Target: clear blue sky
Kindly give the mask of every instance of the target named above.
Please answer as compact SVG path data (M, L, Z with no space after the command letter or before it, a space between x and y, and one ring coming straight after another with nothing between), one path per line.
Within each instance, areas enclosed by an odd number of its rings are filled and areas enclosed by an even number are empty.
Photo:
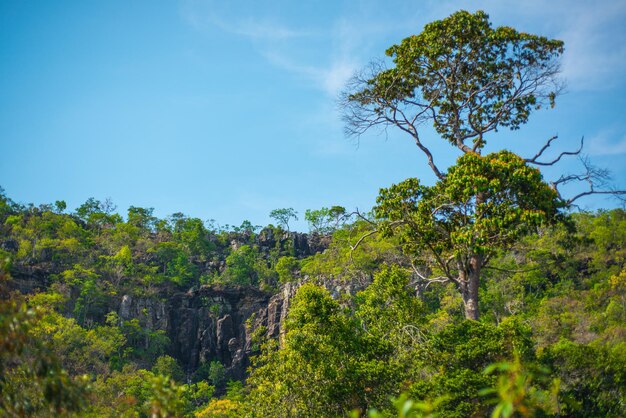
M0 2L0 184L16 202L41 204L65 199L71 211L91 196L103 200L109 196L123 214L130 205L152 207L161 218L179 210L191 216L239 225L245 218L256 224L268 224L271 209L293 206L302 216L306 209L338 204L350 208L370 209L380 188L413 176L433 181L423 158L409 139L392 132L388 138L369 134L357 144L345 138L335 98L349 76L372 59L383 56L385 48L420 30L424 24L460 9L488 11L494 25L509 25L521 30L564 40L567 46L562 68L568 87L555 109L536 113L530 123L517 132L500 131L490 142L494 148L509 148L530 157L546 138L558 133L563 147L573 147L584 134L592 161L611 170L619 187L626 184L626 1L380 1L138 1L5 1ZM452 162L457 155L430 132L424 134L441 161ZM584 208L614 207L616 202L602 198L582 201ZM307 229L302 220L296 228Z

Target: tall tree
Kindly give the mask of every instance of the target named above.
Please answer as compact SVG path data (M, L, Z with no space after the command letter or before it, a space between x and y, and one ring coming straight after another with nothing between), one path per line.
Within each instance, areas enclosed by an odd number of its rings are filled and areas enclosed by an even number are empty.
M486 134L502 127L517 129L527 121L532 111L547 103L551 105L562 87L558 77L559 58L563 51L563 42L517 31L509 27L492 28L486 13L479 11L474 14L461 10L447 18L427 24L420 34L411 36L385 51L395 65L387 70L382 63L372 64L369 73L359 74L353 79L343 97L344 115L347 134L359 136L373 127L395 126L411 136L420 150L426 155L429 165L438 178L442 179L446 175L435 163L432 153L420 136L421 125L429 122L442 137L464 153L474 152L479 153L486 143Z
M563 204L553 189L543 181L538 170L527 165L521 157L506 151L483 156L471 153L462 156L454 166L450 168L445 178L432 187L422 186L416 178L408 179L387 189L381 190L375 211L380 222L379 229L384 236L398 235L405 253L414 259L413 269L418 277L431 282L453 282L461 293L467 319L479 319L478 294L481 271L498 252L509 247L521 237L541 226L557 220Z
M313 210L307 209L305 213L305 219L309 224L310 231L314 233L323 234L330 234L339 229L342 224L346 220L348 216L344 207L335 205L330 208L323 207L317 210Z
M382 221L379 230L388 235L401 235L406 252L421 259L422 266L415 266L415 273L427 281L454 281L463 297L467 319L478 319L478 288L481 271L495 251L505 248L521 236L541 224L553 220L562 206L560 198L541 178L539 171L527 165L533 162L506 152L481 157L487 134L501 127L517 129L527 121L532 111L546 104L552 105L561 87L558 77L560 56L563 51L563 42L517 31L509 27L492 28L486 13L459 11L447 18L427 24L422 33L407 38L387 50L395 65L387 70L380 65L373 66L369 76L356 76L343 97L347 134L359 135L374 127L394 126L410 135L425 156L438 181L434 187L424 187L414 178L381 191L375 213ZM462 152L463 157L447 173L438 166L431 151L420 136L421 126L428 121L447 142Z
M274 219L278 222L279 226L284 227L289 232L289 223L291 219L298 221L297 211L292 208L282 208L280 209L275 209L270 212L270 218Z

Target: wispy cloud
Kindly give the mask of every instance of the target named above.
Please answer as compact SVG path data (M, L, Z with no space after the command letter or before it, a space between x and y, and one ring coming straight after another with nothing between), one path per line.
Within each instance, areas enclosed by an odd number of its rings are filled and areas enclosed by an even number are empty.
M287 25L271 13L263 15L241 12L248 8L241 6L235 14L232 7L210 0L184 0L183 15L188 22L198 28L210 26L253 41L261 54L277 67L308 79L317 87L328 94L334 95L352 73L372 57L366 41L373 31L378 38L394 36L401 30L405 37L410 31L417 32L430 20L442 18L459 9L486 10L496 25L510 25L518 29L564 40L566 48L562 63L563 75L572 91L610 89L626 81L626 18L626 0L608 0L597 5L585 0L528 0L524 1L478 0L470 2L466 0L432 1L426 2L420 7L409 6L406 2L390 0L392 4L387 6L374 2L363 1L348 9L350 14L339 15L325 27L304 28ZM320 41L328 46L328 56L320 61L308 61L292 51L301 51ZM390 21L389 8L400 10Z
M247 18L239 22L229 23L216 19L212 19L212 23L221 29L234 34L247 37L256 40L283 40L306 36L306 32L300 31L284 26L278 25L273 22L256 20L251 18Z
M605 130L590 139L589 142L588 151L590 155L599 156L610 156L626 154L626 136L623 132L619 133L614 130Z
M284 40L306 36L309 34L302 30L298 30L279 23L269 18L257 18L250 16L239 16L235 18L229 18L220 14L217 6L218 2L210 1L187 0L182 2L181 13L184 19L195 28L199 30L204 30L211 27L216 27L223 31L248 38L257 41L271 41Z
M331 96L335 96L340 89L344 86L346 82L353 74L358 67L355 61L350 60L349 56L343 56L333 60L326 66L319 66L302 64L297 62L283 53L274 49L268 48L263 54L267 60L277 67L312 81L316 86L324 91Z
M573 91L588 90L604 90L612 88L626 80L626 7L626 0L609 0L597 3L584 0L529 0L521 1L478 0L471 2L460 0L440 2L437 7L446 14L462 8L473 10L484 9L498 25L506 24L523 31L532 32L563 40L566 44L562 64L562 73L568 84L568 89Z
M232 16L220 15L213 1L200 1L188 0L183 3L182 14L185 20L199 31L212 27L248 39L253 42L259 54L276 67L310 81L315 87L334 97L359 66L358 60L354 59L355 41L357 34L354 28L340 20L330 29L324 28L308 29L300 28L296 29L268 17L263 18L242 15ZM329 44L328 55L322 62L312 63L292 51L306 50L309 43L318 43Z
M569 18L561 34L566 44L566 50L563 61L563 74L573 87L579 89L592 90L612 88L615 84L623 82L626 74L626 29L624 25L626 21L626 1L606 2L599 7L590 3L578 4L575 14L568 13Z

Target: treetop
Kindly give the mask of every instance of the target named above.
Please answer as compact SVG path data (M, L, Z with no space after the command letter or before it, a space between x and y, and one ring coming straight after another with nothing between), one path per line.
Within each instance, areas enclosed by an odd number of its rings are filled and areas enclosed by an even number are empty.
M560 57L563 52L563 42L518 31L509 27L492 28L487 14L481 10L475 13L459 11L444 19L427 24L421 33L406 38L386 51L393 60L394 66L386 69L382 63L373 64L368 73L355 77L344 96L344 108L348 134L358 136L374 126L396 126L413 136L417 144L432 162L432 157L421 141L418 128L423 122L430 122L441 136L464 152L480 152L486 142L484 135L501 127L517 129L527 121L532 111L547 103L552 105L563 84L558 79ZM431 167L440 179L442 175L433 163Z

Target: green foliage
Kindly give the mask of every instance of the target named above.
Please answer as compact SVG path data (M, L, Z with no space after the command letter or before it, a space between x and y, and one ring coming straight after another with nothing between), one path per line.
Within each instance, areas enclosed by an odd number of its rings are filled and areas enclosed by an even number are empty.
M399 236L404 252L417 260L418 264L435 271L440 275L439 281L451 281L457 285L462 295L466 309L466 316L470 319L478 319L478 285L482 269L495 254L510 247L518 240L543 225L549 224L558 219L562 203L550 186L543 182L539 171L528 166L523 159L507 151L503 151L485 156L472 153L463 155L449 171L446 177L431 187L422 186L417 179L409 179L380 192L375 210L376 215L381 221L379 228L384 236Z
M224 273L223 278L226 282L238 285L258 285L262 283L267 283L271 280L272 274L265 261L260 256L258 249L247 245L244 245L231 253L226 259L226 269Z
M486 414L490 407L480 400L479 393L481 389L494 386L495 380L490 376L484 374L482 370L492 363L501 361L512 357L515 351L520 351L525 358L532 356L532 343L529 338L529 329L514 322L504 323L498 327L467 320L457 324L451 324L429 339L419 352L423 359L421 364L425 378L415 382L408 391L412 399L430 399L445 397L437 411L448 417L460 417Z
M366 329L368 334L381 342L392 346L396 357L409 357L414 354L408 350L413 342L420 339L420 330L423 324L424 307L422 302L414 296L414 291L409 286L410 275L405 271L395 266L390 268L386 267L379 273L375 275L372 284L363 291L358 293L355 299L356 305L355 316ZM404 358L399 358L400 361L409 361Z
M361 242L357 247L353 248L360 237L371 233L373 227L367 222L359 221L347 228L339 229L333 233L333 238L328 249L321 253L307 258L301 261L301 274L313 277L320 276L324 277L337 276L346 280L371 275L376 272L386 263L394 263L402 265L410 265L405 257L398 250L395 237L384 237L379 234Z
M254 225L248 220L244 220L240 226L234 226L232 227L232 231L236 233L240 233L248 236L251 237L261 228L259 225Z
M180 366L176 360L170 356L166 355L162 355L157 358L153 367L151 371L155 374L164 376L168 377L176 382L181 383L185 380L185 374Z
M48 211L35 211L18 213L8 216L5 223L11 230L11 234L19 243L16 260L25 263L46 262L62 266L68 264L74 259L83 255L86 250L86 236L87 232L83 229L69 216L61 215Z
M626 345L624 341L611 347L598 344L588 345L575 343L566 340L562 340L546 349L541 353L541 361L552 369L556 378L560 379L561 385L559 393L559 400L564 405L564 409L569 415L586 416L620 417L626 415L626 405L623 401L626 397Z
M215 387L222 388L225 382L226 374L224 366L220 362L216 361L213 361L207 364L209 364L208 371L206 379Z
M445 273L447 269L445 261L449 255L457 259L470 254L492 255L516 242L519 238L552 221L560 207L556 194L542 179L539 171L526 165L523 159L507 151L503 151L482 157L476 154L468 154L459 158L456 165L451 167L445 180L431 187L420 185L418 179L409 179L388 189L382 189L377 200L376 215L383 220L381 228L384 234L391 235L401 225L399 232L405 252L416 255L427 253L442 260L439 266Z
M168 377L159 375L151 375L147 374L147 381L151 395L147 400L146 404L150 417L160 418L164 418L182 416L188 408L184 394L186 388L183 386L179 386L172 380Z
M367 289L357 294L352 310L345 311L321 288L308 284L303 285L296 295L289 315L286 334L279 350L271 340L265 344L248 381L251 391L246 401L251 416L337 416L354 409L362 413L374 407L384 416L393 416L396 406L407 416L458 416L485 415L492 412L490 401L479 396L483 388L496 387L497 379L482 371L491 364L501 362L519 353L525 361L534 361L534 354L530 328L519 321L507 320L496 326L473 321L451 322L435 333L430 327L424 304L414 297L407 272L397 267L382 270ZM548 387L539 385L524 402L546 409ZM407 403L406 398L395 406L388 401L390 396L398 396L407 389L411 398L425 401ZM522 388L514 385L501 390L504 395Z
M271 211L269 217L277 221L278 225L289 231L289 223L291 219L298 221L297 211L292 208L282 208L280 209L275 209Z
M185 395L188 400L189 404L196 409L206 404L210 401L213 396L215 392L215 386L209 385L209 383L205 381L200 381L187 386L187 390Z
M126 354L124 348L127 341L121 330L114 324L99 325L91 329L84 329L74 318L66 318L54 310L52 305L61 302L58 294L40 294L31 299L31 303L38 308L41 313L40 320L30 330L31 336L39 341L45 341L65 369L73 375L88 374L107 374L111 369L119 366L123 363Z
M605 278L620 272L626 265L626 211L616 209L608 211L606 210L600 211L596 214L586 213L579 214L576 218L576 224L580 232L586 239L590 240L590 245L586 249L587 255L592 257L591 267L604 275L599 277Z
M310 284L305 284L297 292L289 315L283 348L277 351L271 341L264 346L264 352L255 362L255 366L248 380L251 390L247 400L250 407L248 412L252 416L337 416L356 407L362 409L367 407L369 399L376 398L375 387L390 381L383 363L376 359L377 346L371 343L342 311L326 290Z
M67 205L65 201L64 200L60 200L55 202L54 206L57 213L62 213L67 207Z
M240 403L227 399L213 399L205 408L196 413L196 418L238 418L242 416L242 406Z
M340 206L333 206L330 208L323 207L317 210L313 210L307 209L305 213L305 219L308 223L311 232L321 234L330 234L342 226L346 215L346 209Z
M17 206L13 200L9 198L6 194L5 190L0 185L0 221L3 223L7 216L17 212Z
M229 380L226 385L226 398L232 401L239 402L243 400L245 395L243 383L239 381Z
M515 355L514 360L510 362L493 363L483 370L485 374L500 373L494 387L485 388L479 391L480 395L491 397L489 403L496 404L490 415L493 418L518 416L523 417L552 416L558 416L560 409L557 398L559 379L547 380L547 369L535 367L528 368L521 363L519 356ZM439 397L432 401L422 401L416 402L410 399L407 394L403 393L392 402L397 411L397 415L390 413L381 413L375 409L369 409L367 416L371 418L396 417L408 417L419 418L423 417L452 416L443 407L448 396ZM354 411L350 416L359 417L358 411Z
M170 343L170 341L164 330L154 330L141 325L137 317L127 321L122 321L120 328L126 339L130 347L127 353L135 359L142 360L150 365L160 356L165 352Z
M392 402L396 410L398 418L430 418L438 416L435 411L436 411L440 403L446 399L444 398L439 398L434 401L424 401L416 402L408 398L408 396L403 393L397 398L392 399ZM385 414L381 413L375 409L368 410L367 416L370 418L379 418L390 417L392 414ZM354 415L356 417L360 416L357 411Z
M287 283L295 280L294 273L298 270L299 264L298 260L294 257L288 256L284 256L279 258L276 264L275 269L278 276L278 279L281 284Z
M95 314L102 313L104 298L105 294L98 282L100 277L93 269L85 268L77 264L70 269L63 271L60 276L61 281L76 290L78 294L74 306L73 313L79 324L84 325L87 320Z
M111 201L107 199L104 203L91 197L86 202L76 209L76 216L91 226L98 228L109 227L123 221L117 213L114 212L116 208Z
M208 382L214 389L222 390L225 388L226 380L226 370L223 364L218 361L215 360L211 361L203 361L193 375L193 381L197 383L204 381Z
M6 288L8 278L3 265L0 265L0 416L66 416L84 409L89 393L88 379L84 376L71 376L62 366L48 344L32 334L32 329L38 326L43 314L42 310L28 306L18 294L10 294Z
M515 130L528 121L530 113L547 99L552 106L558 90L558 60L563 51L563 42L520 32L508 27L492 28L486 13L459 11L444 19L427 24L420 34L409 37L386 51L395 64L391 69L373 68L372 78L357 78L344 98L345 114L349 133L359 135L375 126L395 126L412 137L439 181L432 187L421 186L417 179L409 179L380 192L375 211L382 223L379 228L385 236L398 234L406 254L417 259L423 277L432 275L436 282L454 282L462 295L467 319L479 319L479 288L482 269L497 252L508 247L540 225L553 221L564 204L553 189L543 182L538 170L528 167L525 160L508 151L502 151L482 157L481 152L486 143L485 134L504 126ZM420 140L419 125L431 121L436 131L451 144L464 153L446 174L436 166L432 152Z
M254 235L205 229L200 221L180 214L147 227L143 221L98 222L98 215L86 223L49 205L22 207L5 198L6 210L0 226L0 277L10 267L19 277L10 287L32 289L27 303L15 293L0 296L0 396L4 415L59 416L78 410L80 416L148 416L154 414L213 416L344 416L349 410L365 416L374 407L381 416L479 416L533 413L537 416L555 414L554 405L566 416L623 416L626 319L625 212L621 209L571 215L571 222L555 225L535 221L542 213L524 215L524 199L533 194L534 173L502 153L484 157L472 156L449 172L450 181L432 187L452 197L469 196L468 213L431 219L436 228L448 228L449 236L461 230L454 242L439 242L442 257L456 255L456 243L490 255L489 262L481 272L480 289L482 322L463 321L463 299L452 282L445 286L426 285L420 275L439 276L446 273L433 262L436 253L403 239L404 227L387 218L394 236L372 235L355 246L362 236L372 233L374 226L363 219L335 230L328 250L302 261L292 256L287 241L279 239L272 248L254 246ZM263 325L254 331L252 350L260 351L247 385L226 383L227 373L222 363L207 361L193 376L194 384L184 385L171 381L184 375L173 358L169 339L145 312L128 321L116 315L121 294L157 303L199 284L201 275L228 284L232 278L256 286L306 279L335 286L338 276L354 288L373 280L363 291L333 300L327 291L307 283L292 301L288 321L280 341L268 340ZM394 204L410 213L425 201L423 194L410 205L419 183ZM506 230L498 237L504 244L498 250L484 244L483 234L496 233L503 224ZM217 318L227 310L209 299L201 302ZM481 191L491 196L478 205L475 198ZM521 196L497 194L507 188ZM271 242L270 234L256 242Z
M172 282L182 287L186 287L193 284L193 279L198 276L197 266L191 262L185 252L177 243L171 242L163 242L158 244L154 250L155 258L161 266L163 276Z
M344 311L325 289L307 283L298 290L289 314L283 345L277 352L271 340L266 343L248 381L251 386L249 400L252 416L290 416L294 414L305 416L336 416L354 408L364 411L371 407L389 406L389 395L399 395L398 383L403 375L410 375L414 361L410 346L415 340L422 308L420 302L414 298L408 284L408 275L398 268L390 268L377 274L372 285L357 296L354 314Z
M493 401L496 405L491 415L492 418L507 418L513 416L531 417L557 414L559 410L557 396L559 388L559 379L554 379L548 389L537 386L535 381L545 380L548 371L544 369L529 370L521 363L520 358L516 355L513 362L494 363L485 369L485 374L500 373L495 387L481 390L481 395L492 396Z
M216 248L210 240L209 233L200 219L196 218L182 218L177 220L174 227L173 239L181 245L189 255L205 261L207 255Z
M94 385L94 389L98 394L89 408L89 416L120 416L143 417L186 417L192 408L191 400L193 396L187 386L179 385L168 377L156 374L146 370L138 369L128 364L120 371L115 371L109 377L99 376Z
M345 116L349 123L349 132L359 134L373 126L382 124L395 125L417 137L416 126L429 121L442 137L465 151L467 141L472 141L474 151L485 145L484 134L502 127L517 129L527 121L531 112L548 100L552 106L560 87L556 76L558 72L558 59L563 51L563 42L525 33L521 33L509 27L492 28L486 13L479 11L473 14L465 11L459 11L444 19L427 24L421 33L404 39L399 45L392 46L385 52L393 59L394 67L387 69L375 68L371 78L359 80L346 95Z

